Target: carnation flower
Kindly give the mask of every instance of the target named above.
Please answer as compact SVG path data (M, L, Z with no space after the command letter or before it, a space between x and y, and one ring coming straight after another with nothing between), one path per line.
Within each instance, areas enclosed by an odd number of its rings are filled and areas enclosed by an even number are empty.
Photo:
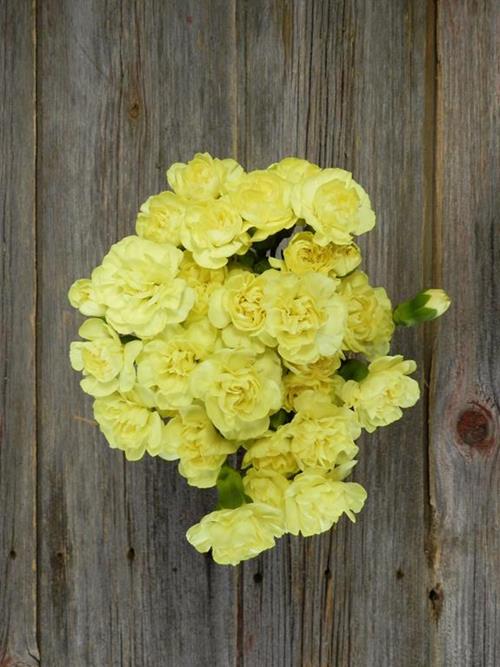
M341 245L350 244L354 235L359 235L372 229L375 224L375 216L368 196L361 186L352 179L352 174L341 169L324 169L320 173L312 175L295 186L292 193L292 202L295 213L299 218L303 218L316 232L316 241L321 245L326 245L331 242Z
M84 315L90 317L99 317L104 315L106 311L106 307L102 304L98 302L92 282L90 279L80 279L75 281L69 290L68 297L71 305L76 308Z
M291 449L291 434L288 425L283 425L276 430L266 432L259 438L254 440L247 446L247 450L243 459L243 467L247 467L251 465L257 470L272 470L277 473L285 475L293 474L299 470L296 459Z
M181 232L183 225L186 209L186 202L179 196L169 191L165 191L150 197L142 204L137 218L136 227L137 235L143 238L148 239L157 243L168 243L176 246L180 245Z
M341 245L329 244L326 248L330 247L333 256L332 259L332 273L339 277L343 277L352 272L360 265L362 258L360 249L357 244L352 243L348 245Z
M212 557L216 563L227 565L236 565L240 562L256 556L264 550L271 548L275 545L275 538L281 537L284 531L282 513L274 507L261 503L242 504L235 509L226 509L215 511L203 517L201 521L189 529L186 536L189 542L199 551L203 553L212 549Z
M373 288L369 284L367 275L359 270L341 280L338 291L343 299L348 311L347 323L344 340L344 349L364 354L370 359L387 353L395 327L392 317L392 306L385 290L381 287Z
M354 408L361 426L369 432L375 431L378 427L387 425L401 418L402 414L401 408L407 408L413 406L417 401L420 395L419 385L415 380L406 376L416 370L416 363L411 360L404 360L401 355L380 357L371 363L367 377L360 382L350 380L344 383L339 393L345 404Z
M190 389L194 397L203 401L208 415L218 429L226 438L244 440L262 435L269 427L269 415L281 408L282 399L281 388L281 367L278 357L270 350L259 356L250 351L222 349L200 364L192 373L190 379Z
M192 160L187 163L173 163L167 172L167 179L174 192L187 199L198 200L205 200L218 197L226 192L227 188L239 180L243 174L243 169L234 159L226 159L222 160L214 158L207 153L197 153Z
M292 372L287 374L283 377L284 393L284 406L287 411L296 410L296 403L298 398L306 391L312 391L329 396L332 395L335 377L335 372L341 365L342 352L328 357L320 357L316 362L309 364L298 364L284 360L284 365Z
M277 341L279 354L287 361L304 364L316 362L320 356L330 356L337 353L344 337L346 321L346 308L342 300L336 292L336 282L323 274L309 273L302 276L270 270L261 275L265 282L264 292L265 296L264 304L267 312L266 331Z
M365 489L359 484L332 480L325 472L316 470L306 470L296 476L285 492L285 505L286 531L294 535L309 536L327 531L337 522L344 512L354 523L355 519L354 513L361 511L367 496Z
M144 343L143 348L137 359L137 380L140 386L151 392L151 399L160 410L175 410L189 405L193 400L193 396L190 390L190 375L200 362L209 357L214 348L217 334L207 321L194 323L188 326L174 325L165 328L163 332L156 337Z
M315 242L314 234L310 232L299 232L293 236L283 253L285 265L288 270L299 275L302 275L309 272L315 272L327 274L331 273L334 269L336 258L336 250L337 246L330 244L322 246Z
M249 226L230 205L227 198L223 197L217 200L207 200L191 205L187 211L183 228L181 232L181 239L184 246L191 251L196 262L203 267L213 269L221 268L226 265L229 257L236 254L244 254L250 246L250 238L247 232Z
M324 379L317 377L292 373L286 373L283 378L284 396L283 403L284 409L290 412L295 411L298 399L307 391L314 391L315 393L330 396L332 389L332 379Z
M327 381L327 380L331 379L340 366L343 358L342 352L335 353L337 354L318 358L315 362L306 364L296 363L289 360L284 360L284 365L293 373L303 378L307 378Z
M92 273L92 284L97 300L106 306L106 319L119 334L134 334L140 337L151 337L161 332L167 325L184 321L193 305L195 298L195 292L188 287L185 281L177 277L183 253L172 245L160 244L134 236L128 236L113 246L102 262Z
M265 281L263 277L240 269L233 269L222 287L214 291L210 301L208 316L211 323L216 327L222 330L222 338L227 347L236 348L249 348L259 352L263 351L265 342L271 346L275 344L273 339L265 333L266 313L264 306L264 289Z
M311 468L318 468L329 470L335 466L351 461L359 451L354 441L361 435L361 428L354 412L346 407L339 407L332 404L326 395L310 391L302 394L297 400L295 406L298 411L288 427L291 437L291 449L299 466L303 470Z
M179 410L179 414L170 420L165 427L165 445L159 453L160 457L170 461L180 459L179 468L179 473L186 478L189 484L201 488L207 488L215 485L220 470L227 456L237 451L238 445L231 441L225 439L217 432L202 406L198 405L194 405Z
M70 358L72 366L75 370L82 371L84 376L80 384L85 392L95 397L108 395L118 390L122 392L130 391L134 387L136 376L134 362L142 347L142 341L131 341L123 345L117 333L101 319L93 318L85 321L79 330L79 334L87 342L72 342L70 349Z
M145 405L134 391L123 395L116 392L108 396L97 398L94 402L94 416L111 447L123 450L127 459L132 461L140 459L146 451L153 456L157 455L164 446L166 435L165 426L159 414Z
M261 241L273 234L293 226L297 218L292 209L290 201L291 185L273 171L261 171L257 170L247 174L239 180L230 195L232 205L250 226L256 228L252 238L252 242Z
M267 504L277 508L283 512L285 505L285 493L291 482L285 476L271 469L260 469L250 468L243 478L243 483L245 491L253 501Z
M188 286L194 290L195 294L195 299L194 304L188 315L186 322L191 322L205 319L208 312L209 303L212 293L224 283L227 275L227 268L223 267L216 269L208 269L197 264L190 252L184 250L182 261L179 268L178 277L184 279Z
M308 177L314 176L320 172L320 167L304 159L292 157L286 157L280 161L269 166L267 170L273 172L293 185L299 183Z

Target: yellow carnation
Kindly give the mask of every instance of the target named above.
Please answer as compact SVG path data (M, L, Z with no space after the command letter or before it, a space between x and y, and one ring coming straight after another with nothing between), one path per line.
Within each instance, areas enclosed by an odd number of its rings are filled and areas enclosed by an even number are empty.
M328 396L332 393L332 381L330 378L326 379L322 379L311 376L307 376L297 375L293 373L287 373L283 378L284 395L283 406L288 412L296 410L296 404L298 399L304 392L311 391Z
M283 475L271 469L260 469L250 468L243 478L243 483L245 492L253 501L268 504L284 512L284 506L285 492L291 482Z
M368 196L361 186L352 179L352 174L341 169L332 168L323 170L318 174L314 174L295 186L292 193L292 202L295 213L299 218L303 218L316 232L316 241L321 245L326 245L331 242L342 245L351 243L353 235L358 235L368 231L374 227L375 221L375 216Z
M256 229L251 242L261 241L283 229L287 229L293 226L297 219L291 207L290 200L291 185L277 174L270 171L256 170L245 175L237 183L230 195L231 201L234 207L248 224Z
M204 200L217 197L226 192L227 188L239 180L243 174L243 168L233 159L222 159L214 158L207 153L198 153L187 163L173 163L167 172L167 180L173 190L178 194L188 199L199 200Z
M297 475L292 482L285 493L286 530L294 535L310 536L329 530L340 518L344 512L353 521L355 521L354 512L358 513L362 509L367 495L365 489L357 483L348 483L331 479L326 472L315 470L307 470Z
M142 347L142 341L131 341L123 345L115 331L101 319L93 318L85 321L79 330L79 335L87 341L72 342L70 348L70 359L72 367L78 371L83 371L84 377L80 383L83 390L94 397L109 395L116 391L125 392L129 391L134 387L136 376L134 362Z
M308 177L314 176L320 172L320 167L304 159L293 157L286 157L280 161L269 166L268 170L277 174L282 178L292 184L295 184L299 183Z
M153 339L145 342L143 349L137 359L137 380L140 386L152 392L152 399L157 407L161 410L174 410L190 405L194 399L190 389L190 378L191 374L200 362L207 358L214 348L217 335L215 329L205 320L193 323L189 326L175 325L169 326L159 335Z
M180 474L187 479L188 484L201 488L207 488L215 485L221 467L229 454L233 453L238 449L238 445L222 437L213 426L202 406L194 405L180 410L179 414L168 422L165 429L165 445L159 453L160 457L170 461L180 459L178 470Z
M302 394L297 400L295 405L297 412L289 426L291 437L291 448L299 466L303 470L310 468L322 468L328 471L335 466L345 463L353 459L359 451L354 442L361 434L361 428L353 411L345 407L339 407L332 404L327 396L310 391Z
M329 244L326 248L331 247L333 256L332 261L332 271L336 276L341 277L353 272L360 264L362 259L360 249L357 244L353 243L347 245L341 245Z
M292 371L283 377L284 393L284 408L289 411L295 410L295 404L298 398L306 391L312 390L329 396L332 394L335 372L340 367L342 355L340 352L330 357L320 357L316 362L309 364L298 364L288 361L284 361L284 365Z
M202 267L194 261L192 254L185 250L180 267L178 277L184 279L189 287L193 289L195 293L195 301L186 321L191 322L205 318L208 312L209 303L211 296L216 289L223 285L227 275L227 268L223 267L219 269L209 269Z
M329 380L339 368L344 357L343 353L340 351L334 355L326 357L321 357L316 361L312 363L306 364L295 363L294 361L284 360L284 365L295 374L304 378L315 380Z
M250 238L247 232L248 226L241 217L231 206L226 197L215 200L209 200L193 204L187 211L184 226L180 236L184 246L191 251L196 262L204 267L212 269L220 268L227 264L228 258L235 254L244 254L250 246Z
M134 236L128 236L113 246L102 262L92 273L92 282L97 299L106 306L106 320L121 334L134 334L140 337L154 336L164 329L166 325L181 322L185 320L194 302L195 296L194 291L188 287L185 281L177 277L182 257L182 251L169 244L159 244Z
M165 444L165 426L159 414L145 406L134 391L124 395L115 392L109 396L97 398L94 402L94 416L107 440L110 446L124 451L127 460L139 460L146 452L154 456L160 452Z
M266 431L269 425L269 415L278 410L282 404L281 383L281 367L278 357L270 350L261 355L257 355L251 351L222 349L197 367L190 376L190 388L193 396L202 400L205 404L207 413L216 427L226 438L242 440L257 437Z
M344 341L344 348L357 353L361 353L370 359L388 352L395 326L392 317L392 308L391 303L384 288L380 287L374 288L369 285L367 274L357 271L341 280L338 290L346 305L348 311L347 326Z
M169 191L165 191L150 197L142 205L139 212L136 224L136 231L138 236L161 244L168 243L176 246L180 245L180 237L186 209L185 201L177 195Z
M334 269L336 258L336 246L329 244L323 247L314 241L314 234L310 232L299 232L293 236L283 253L286 268L296 274L301 275L310 272L318 272L328 274Z
M263 304L264 294L264 278L249 271L235 269L230 272L228 278L222 287L214 292L210 301L208 316L211 323L222 331L222 338L227 347L238 347L251 348L257 351L263 351L265 342L272 346L275 342L264 331L266 312Z
M268 431L259 438L253 441L249 444L243 460L242 466L247 467L251 465L257 470L272 470L278 473L285 475L293 474L299 470L295 457L291 450L291 435L289 429L289 425L285 424L274 431Z
M377 427L385 426L401 418L402 414L401 408L407 408L413 406L418 400L420 392L418 383L413 379L406 376L416 370L416 363L411 360L404 360L401 355L380 357L371 363L367 377L360 382L350 380L344 383L340 389L340 395L345 404L354 408L361 426L369 432L375 431Z
M212 549L212 557L214 561L220 564L236 565L240 562L254 557L263 551L275 546L275 538L283 536L283 514L274 507L261 503L251 503L241 505L235 509L224 509L215 511L203 517L201 521L189 529L186 536L188 541L200 552L204 553Z
M320 356L330 356L335 354L341 346L345 331L346 317L346 307L342 300L336 293L336 282L323 274L308 273L302 276L270 270L261 275L264 281L265 307L267 312L266 331L277 341L279 354L287 361L304 364L316 362Z
M92 282L90 279L79 279L73 283L68 292L68 298L72 306L80 311L84 315L90 317L99 317L104 316L106 309L104 305L98 302Z

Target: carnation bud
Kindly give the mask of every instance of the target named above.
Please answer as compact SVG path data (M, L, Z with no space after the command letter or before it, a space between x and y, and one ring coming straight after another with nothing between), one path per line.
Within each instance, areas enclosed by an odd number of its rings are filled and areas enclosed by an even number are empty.
M393 314L394 321L397 325L406 326L413 326L422 322L433 320L442 315L449 308L451 301L449 297L445 291L440 289L428 289L417 294L413 299L403 302L396 307Z

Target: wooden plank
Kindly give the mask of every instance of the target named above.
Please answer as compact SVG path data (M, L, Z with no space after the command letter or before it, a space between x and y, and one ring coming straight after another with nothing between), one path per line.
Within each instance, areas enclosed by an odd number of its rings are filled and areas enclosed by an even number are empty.
M38 653L36 633L36 461L35 318L36 296L35 253L35 103L34 18L31 2L6 0L0 4L0 33L2 37L0 61L0 235L2 242L0 257L1 294L0 301L0 376L2 380L0 384L0 665L38 665Z
M223 156L234 153L234 11L232 2L99 2L47 1L40 5L39 32L40 85L39 98L40 152L39 191L41 326L40 357L40 443L41 553L40 602L43 613L40 635L44 664L52 666L125 665L150 666L167 665L232 665L235 637L233 569L215 567L185 542L184 531L211 507L210 493L188 489L173 465L156 459L124 464L120 454L108 448L92 421L91 400L83 395L67 360L68 343L75 338L81 318L66 303L66 291L75 278L88 275L114 241L133 231L137 207L150 194L165 188L164 170L172 161L189 159L196 150L208 150Z
M440 327L433 364L431 412L430 416L433 523L433 556L434 660L437 665L492 666L500 663L500 510L499 403L500 357L498 270L500 264L498 204L498 166L499 144L498 121L498 36L500 28L499 3L443 0L438 6L437 42L438 70L436 255L435 274L452 295L454 305Z
M247 167L263 166L288 154L304 156L323 165L349 168L370 193L379 217L379 228L363 242L368 270L375 284L383 284L396 302L418 290L424 278L424 249L427 245L428 184L425 175L429 137L424 131L428 82L425 74L428 21L426 3L364 2L266 2L238 3L238 42L242 46L239 74L239 156ZM368 502L355 527L343 522L336 531L310 540L282 539L277 549L242 567L240 576L239 655L241 665L319 666L332 665L425 667L430 664L429 607L425 544L428 501L426 481L426 408L424 399L401 422L364 439L355 478L368 489ZM407 331L397 334L394 349L418 361L420 381L424 382L424 336L422 331Z

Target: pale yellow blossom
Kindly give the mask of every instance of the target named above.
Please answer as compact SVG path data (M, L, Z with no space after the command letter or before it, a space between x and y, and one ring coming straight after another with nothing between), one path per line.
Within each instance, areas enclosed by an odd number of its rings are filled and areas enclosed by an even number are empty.
M365 379L360 382L350 380L344 383L340 389L339 394L346 405L354 408L361 426L369 432L375 431L377 427L385 426L401 418L403 408L411 407L416 403L420 395L419 385L415 380L407 376L416 370L416 363L412 360L404 360L401 355L380 357L369 365L369 372Z
M285 503L286 531L294 535L309 536L327 531L337 522L344 512L354 522L356 513L360 512L367 496L365 489L359 484L333 480L327 473L317 470L306 470L295 477L285 493Z
M272 548L275 544L275 538L281 537L284 531L283 524L283 514L276 508L266 504L254 502L242 505L234 509L224 509L215 511L203 517L199 523L191 527L187 533L187 539L197 550L204 553L212 549L212 557L214 561L220 564L236 565L240 562L256 556L264 550Z

